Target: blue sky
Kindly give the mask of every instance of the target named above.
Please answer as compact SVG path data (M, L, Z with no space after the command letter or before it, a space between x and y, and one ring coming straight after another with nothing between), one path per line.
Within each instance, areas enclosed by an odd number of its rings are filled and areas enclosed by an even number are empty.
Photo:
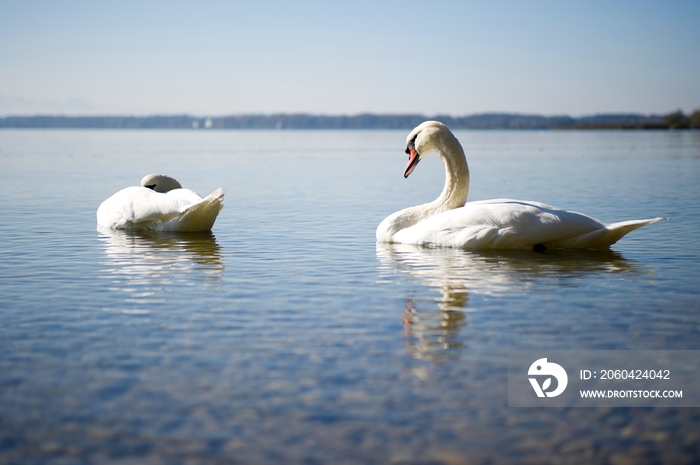
M700 108L700 1L419 1L242 1L16 1L0 0L0 115L46 113L83 114L162 114L185 113L202 116L248 113L305 112L328 114L356 114L362 112L444 114L460 115L489 112L583 115L614 112L659 113Z

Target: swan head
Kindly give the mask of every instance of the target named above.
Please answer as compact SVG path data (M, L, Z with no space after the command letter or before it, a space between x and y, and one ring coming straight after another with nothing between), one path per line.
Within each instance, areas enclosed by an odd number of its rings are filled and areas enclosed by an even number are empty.
M178 181L173 178L166 175L156 174L150 174L141 179L141 186L148 188L160 193L165 193L175 189L183 188Z
M442 138L444 134L451 134L449 128L441 122L435 121L425 121L411 131L407 138L406 152L409 156L408 163L404 172L404 178L407 178L413 171L424 155L435 150L441 143Z

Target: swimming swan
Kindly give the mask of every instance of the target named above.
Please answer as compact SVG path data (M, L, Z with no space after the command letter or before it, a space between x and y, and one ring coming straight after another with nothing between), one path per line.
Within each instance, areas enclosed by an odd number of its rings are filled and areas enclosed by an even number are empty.
M150 174L143 178L140 186L128 187L116 193L104 201L97 210L97 222L99 226L114 229L137 231L162 231L193 232L210 231L223 205L224 192L219 188L204 199L191 190L183 188L174 178L164 175Z
M406 152L410 157L403 177L408 177L425 154L435 151L442 159L446 170L446 182L441 195L433 202L404 209L389 216L381 222L376 231L377 242L386 242L469 249L529 249L541 251L551 248L574 248L597 249L607 248L628 233L645 225L659 222L661 218L627 221L610 224L605 224L594 218L580 213L562 210L539 202L508 199L485 200L466 203L470 179L469 170L462 146L446 125L436 121L426 121L418 126L408 135Z

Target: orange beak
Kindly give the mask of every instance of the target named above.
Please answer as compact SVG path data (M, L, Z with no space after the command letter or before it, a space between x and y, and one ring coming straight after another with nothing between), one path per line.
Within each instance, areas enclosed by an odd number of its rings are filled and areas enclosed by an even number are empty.
M404 172L404 178L407 178L413 171L417 165L420 160L420 156L413 147L407 147L407 153L409 153L409 158L408 163Z

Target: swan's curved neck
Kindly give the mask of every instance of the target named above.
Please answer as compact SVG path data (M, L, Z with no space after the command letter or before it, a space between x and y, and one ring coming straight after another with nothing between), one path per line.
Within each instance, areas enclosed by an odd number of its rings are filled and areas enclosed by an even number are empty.
M462 146L453 134L449 133L443 135L436 147L436 152L443 161L445 167L446 173L445 185L441 194L436 200L431 203L432 214L464 206L467 200L470 180L470 175L468 166Z
M450 133L445 133L434 146L434 151L442 158L446 172L446 177L444 189L438 198L432 202L404 209L389 216L380 224L377 230L377 239L381 241L392 241L395 234L420 222L425 219L442 212L464 206L466 202L469 188L470 175L463 149L456 138Z

